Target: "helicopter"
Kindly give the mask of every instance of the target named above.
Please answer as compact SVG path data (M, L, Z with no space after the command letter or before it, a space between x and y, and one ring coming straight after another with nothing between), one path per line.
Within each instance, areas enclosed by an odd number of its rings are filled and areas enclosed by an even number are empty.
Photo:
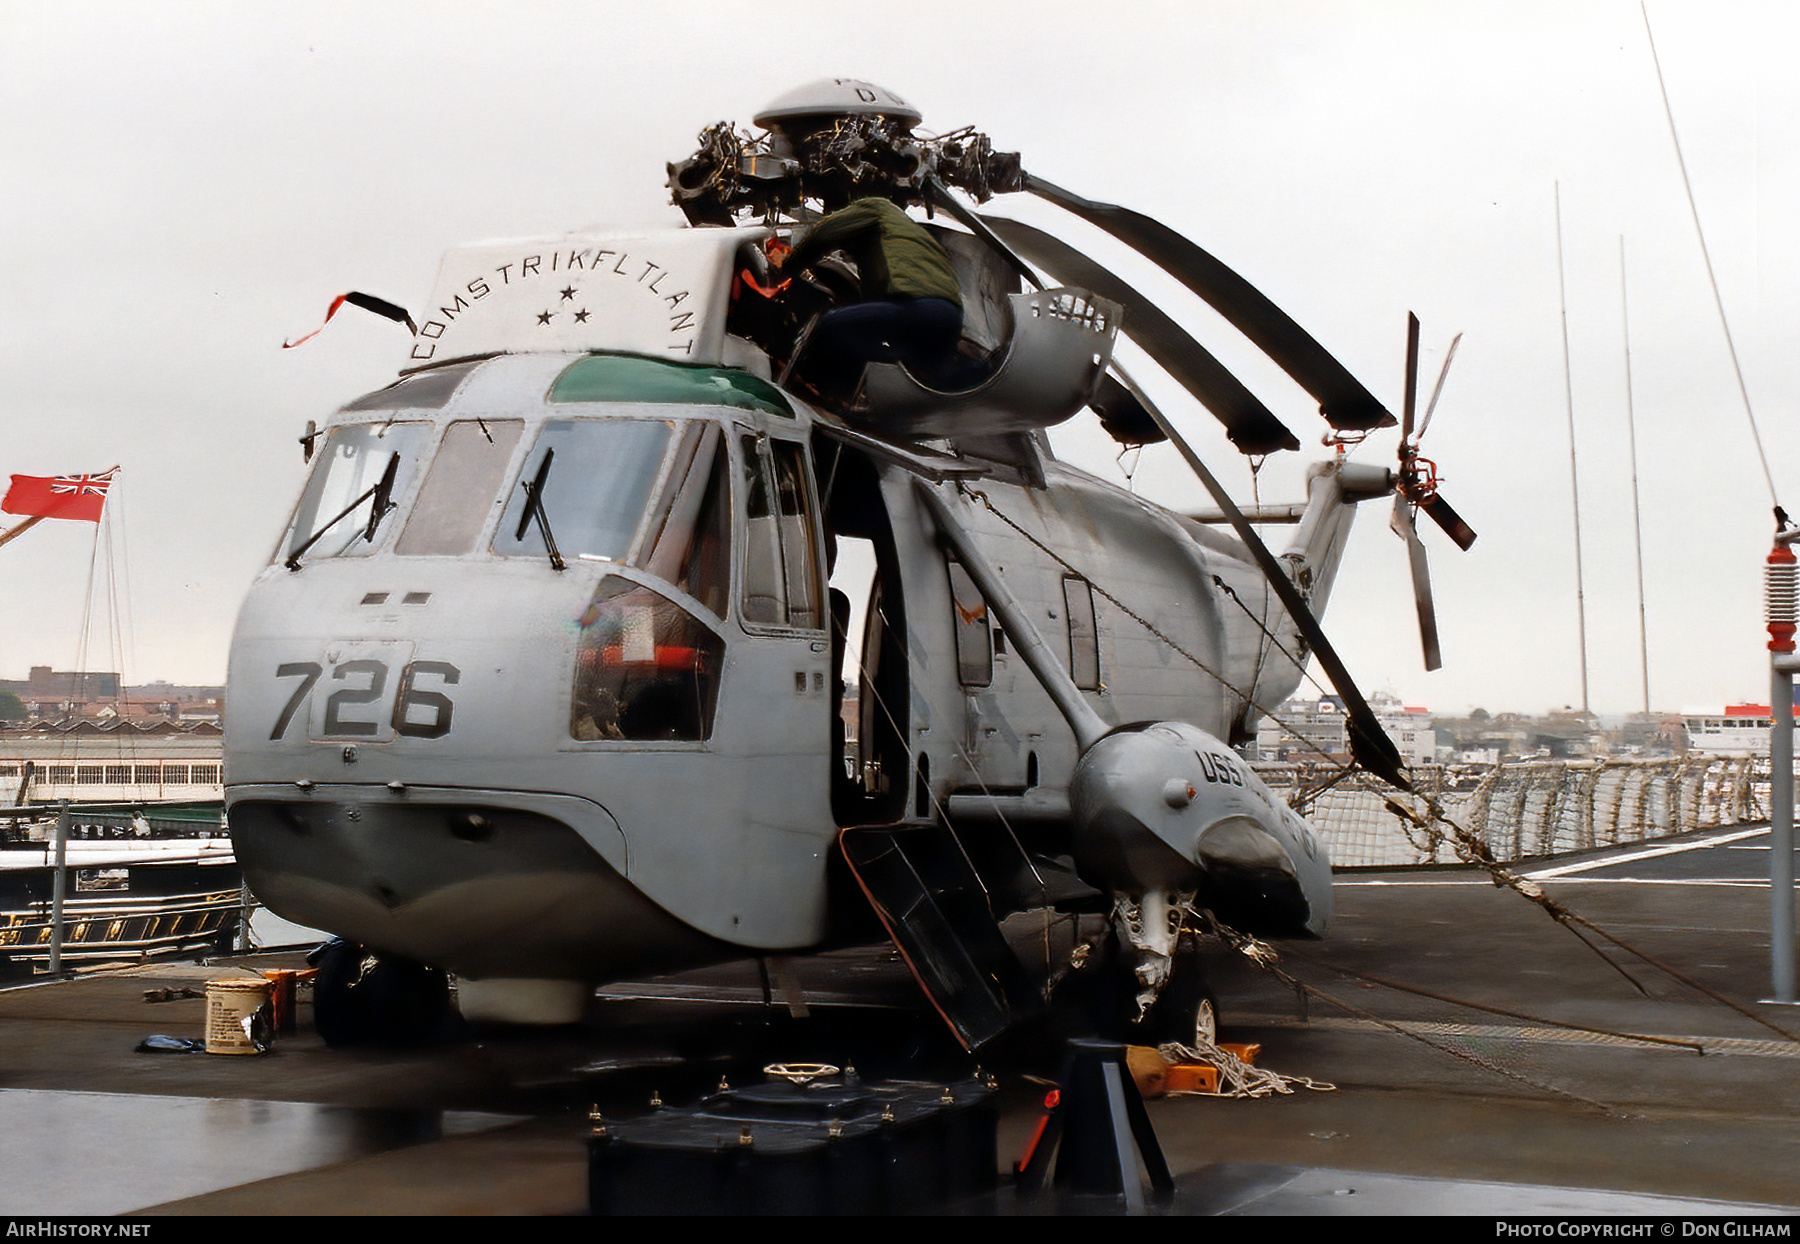
M1404 789L1402 763L1318 626L1359 502L1394 496L1396 529L1417 548L1411 517L1423 509L1465 546L1474 535L1439 496L1413 427L1417 329L1411 331L1401 461L1394 469L1335 459L1313 466L1291 546L1275 556L1211 473L1114 354L1126 335L1216 416L1245 455L1299 448L1295 435L1183 329L1118 277L1046 231L974 209L999 194L1030 192L1102 227L1182 279L1313 394L1332 429L1350 436L1398 422L1336 359L1238 275L1157 221L1041 182L973 129L927 139L912 105L868 82L835 78L790 91L755 116L760 136L721 122L668 175L687 226L486 243L451 249L421 316L364 293L338 299L407 324L412 342L401 374L301 437L310 470L272 559L247 591L230 652L224 798L237 856L258 899L284 918L334 934L319 977L318 1018L328 1041L405 1041L455 980L465 1018L517 1023L574 1022L600 982L890 938L959 1042L976 1049L1043 1009L1046 988L1005 942L1006 917L1039 908L1104 914L1127 1021L1205 1037L1217 1019L1183 917L1198 909L1255 936L1320 937L1330 924L1330 862L1318 833L1265 786L1239 749L1317 658L1343 698L1359 763ZM770 262L833 204L873 195L926 211L963 288L964 320L954 375L871 361L850 394L827 397L807 385L809 330L843 293L827 264L793 275ZM1220 508L1198 518L1163 508L1055 459L1043 431L1086 410L1124 443L1174 442ZM862 551L859 600L835 584L840 548Z

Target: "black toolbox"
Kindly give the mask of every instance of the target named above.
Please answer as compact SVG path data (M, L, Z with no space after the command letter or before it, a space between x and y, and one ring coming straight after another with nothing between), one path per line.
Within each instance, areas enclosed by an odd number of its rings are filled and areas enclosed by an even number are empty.
M997 1106L991 1080L940 1084L863 1081L833 1068L773 1068L766 1082L742 1088L724 1088L692 1106L620 1121L596 1120L589 1153L590 1210L595 1215L634 1214L744 1215L895 1214L930 1212L948 1201L992 1190L997 1180Z

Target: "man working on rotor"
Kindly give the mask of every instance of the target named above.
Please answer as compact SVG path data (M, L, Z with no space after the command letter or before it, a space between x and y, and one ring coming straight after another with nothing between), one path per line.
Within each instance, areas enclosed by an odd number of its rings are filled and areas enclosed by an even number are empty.
M923 226L886 198L863 198L823 217L782 262L784 272L799 273L831 252L842 249L855 263L861 276L862 301L823 313L804 348L812 375L834 395L850 393L868 362L900 362L927 378L949 361L962 332L961 287L948 255Z

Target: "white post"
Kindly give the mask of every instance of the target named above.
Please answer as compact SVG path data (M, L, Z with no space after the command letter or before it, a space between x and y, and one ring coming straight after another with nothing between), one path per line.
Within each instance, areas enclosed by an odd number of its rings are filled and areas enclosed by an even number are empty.
M1783 527L1765 564L1766 611L1771 659L1771 705L1773 725L1770 742L1771 789L1770 846L1772 1003L1795 1004L1795 893L1793 817L1794 807L1793 752L1793 674L1800 666L1795 650L1796 616L1800 606L1800 566L1788 545L1800 536L1800 529Z
M1793 658L1790 653L1785 660L1780 654L1773 658L1772 696L1773 728L1771 735L1771 962L1773 1003L1795 1004L1795 891L1793 817Z
M60 976L62 968L63 916L66 893L66 851L69 826L69 805L66 799L61 802L54 832L54 869L52 879L51 932L49 972L52 977Z

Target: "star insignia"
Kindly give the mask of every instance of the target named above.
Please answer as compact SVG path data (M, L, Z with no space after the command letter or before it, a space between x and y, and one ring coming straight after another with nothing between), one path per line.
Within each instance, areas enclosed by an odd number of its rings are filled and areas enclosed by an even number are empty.
M575 312L573 316L574 320L578 323L586 323L591 314L586 309L582 309Z
M575 289L572 287L567 287L559 292L563 301L572 301L575 295Z
M537 316L537 323L540 325L548 325L554 314L546 310Z

